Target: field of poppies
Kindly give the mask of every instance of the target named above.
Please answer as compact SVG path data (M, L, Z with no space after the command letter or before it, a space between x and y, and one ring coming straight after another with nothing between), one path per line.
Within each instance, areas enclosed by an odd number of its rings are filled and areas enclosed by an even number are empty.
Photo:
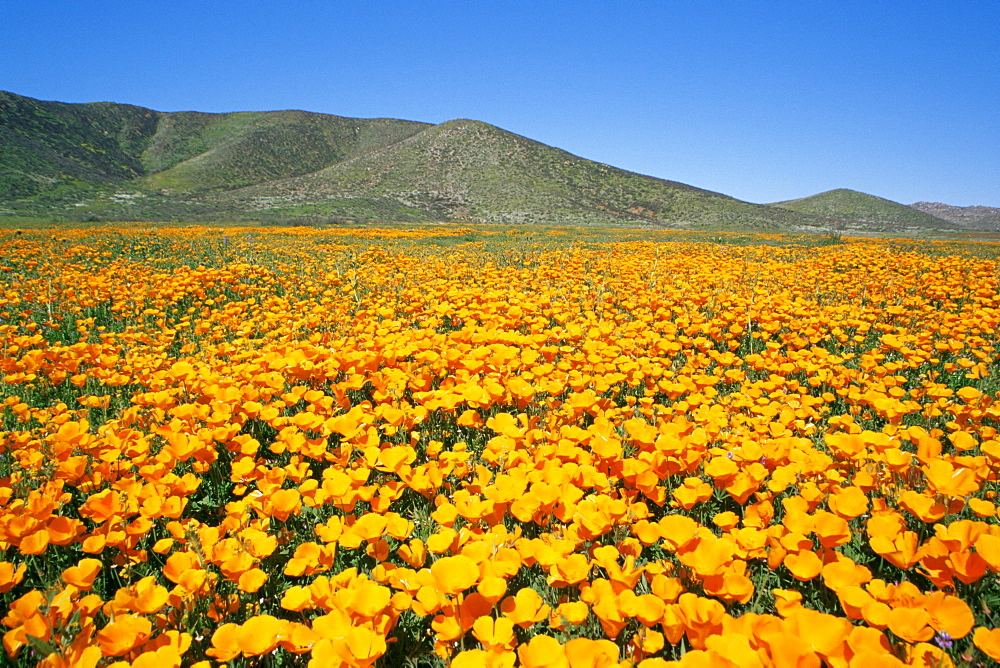
M0 609L4 635L0 664L49 667L292 666L606 667L611 666L981 666L1000 662L1000 464L998 356L1000 245L572 230L159 228L124 225L80 230L0 231L0 402Z

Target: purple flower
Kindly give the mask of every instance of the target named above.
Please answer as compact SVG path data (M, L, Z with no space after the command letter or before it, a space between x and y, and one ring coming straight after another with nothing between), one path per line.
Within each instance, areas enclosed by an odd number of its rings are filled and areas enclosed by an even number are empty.
M934 642L941 648L946 650L952 648L953 644L953 639L947 631L941 629L934 638Z

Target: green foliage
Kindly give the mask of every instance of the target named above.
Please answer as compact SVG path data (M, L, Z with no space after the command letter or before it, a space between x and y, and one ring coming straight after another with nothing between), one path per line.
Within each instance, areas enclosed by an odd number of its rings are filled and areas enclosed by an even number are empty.
M478 121L459 119L436 125L392 119L359 119L297 111L221 113L163 112L113 103L63 104L0 92L0 220L17 218L56 221L219 221L317 225L346 223L455 221L464 223L585 225L730 231L817 232L852 229L888 233L958 229L954 224L910 207L847 189L769 206L754 204L680 183L646 176L594 162Z
M682 184L641 175L586 160L481 122L459 119L436 125L389 119L356 119L294 111L211 114L192 112L166 113L111 103L80 105L47 102L3 92L0 105L0 216L69 221L122 220L246 221L311 224L453 220L474 223L604 225L686 228L781 230L815 227L823 222L810 216L745 202Z
M881 231L908 229L948 230L956 227L953 223L893 201L847 189L837 189L804 198L776 203L774 206L807 214L835 219L846 222L865 223Z

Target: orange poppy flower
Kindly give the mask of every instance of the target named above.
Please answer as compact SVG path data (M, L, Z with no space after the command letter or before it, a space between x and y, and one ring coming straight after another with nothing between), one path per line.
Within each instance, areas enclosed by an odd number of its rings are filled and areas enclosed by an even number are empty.
M683 485L674 489L673 494L675 500L678 505L685 510L690 510L699 503L706 501L712 497L713 489L711 485L699 478L695 477L689 477L684 480Z
M232 623L226 623L216 629L213 634L211 640L213 646L206 650L206 654L215 658L220 661L228 661L240 655L241 651L237 639L237 634L239 630L239 625Z
M238 586L240 590L249 593L255 593L267 582L268 578L267 574L260 569L255 567L241 574L238 579Z
M269 615L258 615L252 617L240 625L236 633L236 643L242 653L246 656L256 656L268 653L276 648L280 637L284 634L286 622Z
M824 582L828 588L836 592L846 587L859 587L871 581L873 576L869 569L856 563L848 557L843 557L838 560L825 564L821 571Z
M487 600L494 603L502 599L507 590L507 582L503 578L494 576L485 576L477 587L477 591Z
M973 637L973 642L977 648L982 651L993 660L1000 662L1000 628L994 629L988 629L984 627L976 627Z
M545 604L539 594L532 589L522 588L513 596L509 596L501 602L501 612L515 624L523 628L527 628L547 618L550 610L549 606Z
M168 646L163 646L151 651L147 651L138 656L131 664L132 668L180 668L182 658L176 647Z
M145 614L153 614L159 611L167 602L170 592L164 587L157 584L154 575L142 579L130 588L131 598L130 607L137 612Z
M786 555L784 559L783 564L796 579L806 581L813 579L820 574L823 568L823 562L815 552L807 551L800 551L798 552L791 552Z
M755 648L751 646L750 641L746 636L736 634L713 635L705 640L706 649L713 658L721 664L725 661L728 665L739 666L745 666L749 668L764 668L764 663Z
M84 532L85 528L82 522L74 519L60 516L49 518L46 528L48 534L50 543L61 546L68 545L76 540L78 536Z
M516 643L513 624L506 616L495 619L488 616L478 617L474 623L472 629L473 634L483 645L487 650L504 649L513 649Z
M571 668L562 645L552 637L544 635L536 635L527 643L520 645L516 651L521 665L525 668Z
M653 594L645 594L637 597L632 611L635 617L641 621L646 627L652 627L661 621L665 610L666 604L663 599Z
M585 554L574 553L565 558L557 560L553 565L547 580L550 586L559 588L573 585L585 581L588 577L591 569L591 565Z
M684 588L679 578L668 577L660 573L653 575L650 585L652 593L668 604L676 601L680 594L684 592Z
M353 580L347 590L349 596L346 601L345 607L355 618L371 619L383 611L389 605L392 594L389 588L380 585L362 576Z
M93 585L94 581L102 566L101 561L94 559L82 559L77 566L71 567L64 570L62 575L65 582L71 584L84 591L88 591Z
M716 574L734 559L735 551L733 544L727 541L717 539L709 534L689 544L677 551L678 559L685 565L695 571L698 576L703 578Z
M890 644L884 633L877 629L870 628L863 626L857 626L852 629L847 639L848 645L855 656L865 653L872 658L890 654L891 650Z
M27 565L23 563L16 567L11 562L2 561L0 564L0 593L5 593L9 591L23 580ZM75 584L71 582L68 584Z
M20 539L19 548L21 553L27 555L38 555L44 553L50 541L49 533L47 529L40 529Z
M823 547L834 548L850 542L852 535L851 529L845 519L829 512L818 510L815 514L814 526L813 530Z
M283 609L300 612L313 606L312 594L308 588L297 586L287 588L282 596L281 605Z
M562 626L564 621L569 624L578 625L583 623L589 617L589 607L585 602L581 601L561 603L553 613L552 618L560 622L557 624L550 620L550 626L557 627Z
M320 545L314 542L304 542L297 546L292 558L286 564L282 574L294 577L314 574L327 571L332 568L335 556L336 544Z
M644 545L649 546L654 544L661 539L661 531L658 525L647 520L643 519L634 523L632 527L632 532Z
M472 649L463 651L456 655L451 662L451 668L513 668L517 659L517 655L513 652L496 652L479 649Z
M686 546L690 541L694 540L700 525L690 517L680 514L672 514L662 518L658 523L665 546L674 551Z
M855 486L843 487L829 496L828 501L831 511L835 514L845 519L852 519L866 513L869 507L869 502L864 492L859 488Z
M696 649L704 649L706 640L709 636L721 633L725 608L717 601L701 597L686 592L679 597L677 611L692 646Z
M995 504L984 499L974 498L970 498L968 501L968 506L977 517L982 518L987 518L996 516L997 512L997 508Z
M933 489L939 493L947 496L960 497L969 496L980 488L973 469L966 468L944 459L934 459L922 467L928 482Z
M919 559L918 551L919 539L916 533L909 531L905 531L892 535L879 534L871 536L869 543L873 550L902 570L909 570Z
M180 582L183 575L187 571L200 568L198 558L195 554L188 552L176 552L167 559L163 572L165 577L176 584Z
M772 592L775 598L776 606L776 611L783 617L787 617L801 607L802 596L801 592L794 590L774 589Z
M120 498L117 492L110 489L106 489L101 492L93 494L84 502L80 508L80 515L99 524L106 522L111 518L120 514L123 510L123 506Z
M269 508L271 515L276 518L282 521L287 521L290 516L299 512L301 505L301 495L299 491L295 489L279 489L271 494L265 503L265 507Z
M770 660L772 666L793 666L797 668L813 668L821 665L821 661L808 642L794 633L783 630L769 633L760 639L761 650Z
M754 584L746 574L746 561L738 560L726 566L715 574L704 578L703 585L706 593L719 598L726 602L735 601L745 604L751 600L755 591Z
M616 644L607 639L594 639L579 637L568 641L562 648L568 662L569 668L610 668L618 666L619 658L619 650ZM660 636L662 645L662 635L655 634Z
M948 508L943 504L937 501L934 497L919 493L913 490L905 490L898 497L899 506L909 512L922 521L929 523L937 522L947 514Z
M148 639L152 631L152 625L148 619L133 615L118 615L115 620L108 624L97 633L97 641L102 651L105 656L122 656Z
M924 609L899 607L891 610L888 615L888 626L891 631L906 642L915 643L928 641L934 636L935 632L931 625L932 619L930 614Z
M821 657L826 658L839 656L843 653L847 639L853 627L849 621L840 617L822 613L803 607L792 613L787 619L787 629L804 640L811 649Z
M712 518L712 522L723 532L728 532L735 528L739 524L740 520L739 516L729 510L728 512L718 513Z
M257 559L263 559L272 554L277 547L277 537L255 528L249 528L242 532L240 536L250 554Z
M470 588L479 580L480 570L477 564L467 556L461 555L439 558L432 564L430 570L442 592L449 594L456 594Z

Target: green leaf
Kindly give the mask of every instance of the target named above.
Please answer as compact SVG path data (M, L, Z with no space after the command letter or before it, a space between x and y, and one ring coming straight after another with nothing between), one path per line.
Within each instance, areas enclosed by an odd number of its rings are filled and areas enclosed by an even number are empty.
M31 648L40 654L43 658L57 652L60 649L53 643L31 635L30 634L26 634L27 641Z

